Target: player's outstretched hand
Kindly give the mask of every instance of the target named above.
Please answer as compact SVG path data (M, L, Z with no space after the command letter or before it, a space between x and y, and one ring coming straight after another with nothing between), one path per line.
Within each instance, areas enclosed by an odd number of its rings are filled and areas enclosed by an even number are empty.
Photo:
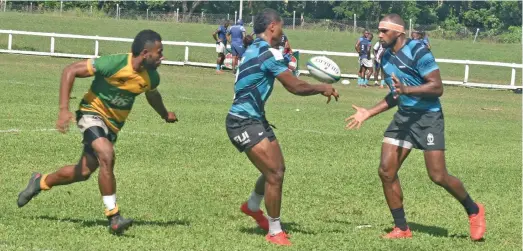
M339 95L336 89L332 87L333 86L329 84L325 84L323 85L325 89L323 90L322 95L327 97L328 98L327 102L328 104L331 100L331 97L334 97L336 101L338 101Z
M352 108L356 110L356 113L345 119L345 122L349 122L348 123L345 128L346 129L355 129L353 128L359 129L365 120L367 120L370 116L370 114L368 110L364 108L356 106L357 105L352 105Z
M73 118L73 114L68 110L60 110L57 122L56 123L56 129L61 133L66 133L68 130L69 124L70 122Z
M165 121L168 123L173 123L178 121L178 120L174 112L168 112L167 117L166 115Z

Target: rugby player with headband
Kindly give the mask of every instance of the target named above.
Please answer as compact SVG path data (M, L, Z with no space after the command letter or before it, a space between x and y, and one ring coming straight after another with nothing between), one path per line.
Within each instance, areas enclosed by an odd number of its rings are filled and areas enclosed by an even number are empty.
M468 216L470 227L470 238L475 241L482 239L486 230L485 211L484 206L473 201L459 179L449 174L446 167L445 160L444 117L439 97L444 93L439 68L431 52L418 40L412 40L405 37L404 22L398 14L390 14L383 18L379 25L379 37L385 51L382 57L382 69L385 74L385 81L391 91L385 98L371 109L367 109L353 105L356 113L346 119L347 129L360 128L364 121L397 105L398 109L384 135L381 152L380 166L378 171L387 203L391 211L394 220L395 226L391 232L382 237L390 239L412 237L412 233L407 224L403 207L403 196L398 175L401 166L413 147L424 151L425 165L431 180L454 196L463 206Z

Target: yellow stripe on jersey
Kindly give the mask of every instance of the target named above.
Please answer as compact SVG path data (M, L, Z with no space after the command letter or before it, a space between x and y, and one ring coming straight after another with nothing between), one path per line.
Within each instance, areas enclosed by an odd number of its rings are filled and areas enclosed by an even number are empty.
M105 78L107 82L114 86L118 87L119 89L131 92L136 94L140 94L151 89L151 83L148 72L145 70L141 72L135 72L132 66L131 62L132 54L129 54L128 59L128 64L113 75L107 78Z
M88 71L91 76L94 75L93 60L94 59L90 59L86 60L86 62Z

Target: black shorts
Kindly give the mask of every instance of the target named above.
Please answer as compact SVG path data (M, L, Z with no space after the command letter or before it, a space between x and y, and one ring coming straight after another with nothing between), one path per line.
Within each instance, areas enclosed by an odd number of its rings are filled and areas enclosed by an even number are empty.
M92 147L92 142L97 139L101 137L107 138L113 145L116 143L117 138L117 134L112 131L107 126L105 122L100 115L90 114L84 114L78 111L76 115L77 125L82 133L83 134L83 138L82 142L84 146L84 151L87 153L94 154L94 150Z
M414 148L422 150L445 150L444 125L444 117L442 111L434 112L413 112L399 111L394 114L393 120L385 132L383 142L399 146L410 149Z
M268 138L270 142L271 142L277 139L270 125L267 121L258 120L249 118L242 118L235 116L229 113L226 118L226 130L229 137L233 145L237 148L239 152L243 152L250 149L263 140L263 139Z

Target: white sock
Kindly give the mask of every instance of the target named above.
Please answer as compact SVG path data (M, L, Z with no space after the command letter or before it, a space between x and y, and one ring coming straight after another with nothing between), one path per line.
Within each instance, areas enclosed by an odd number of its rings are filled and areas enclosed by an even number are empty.
M260 209L260 205L264 195L260 195L253 191L250 196L247 203L248 209L254 212L261 210Z
M269 223L269 234L274 235L279 234L277 233L283 232L281 228L280 220L279 216L278 218L272 218L269 216L267 216Z
M103 196L103 202L105 206L109 211L112 210L116 207L116 196L114 193L113 195L105 196Z

